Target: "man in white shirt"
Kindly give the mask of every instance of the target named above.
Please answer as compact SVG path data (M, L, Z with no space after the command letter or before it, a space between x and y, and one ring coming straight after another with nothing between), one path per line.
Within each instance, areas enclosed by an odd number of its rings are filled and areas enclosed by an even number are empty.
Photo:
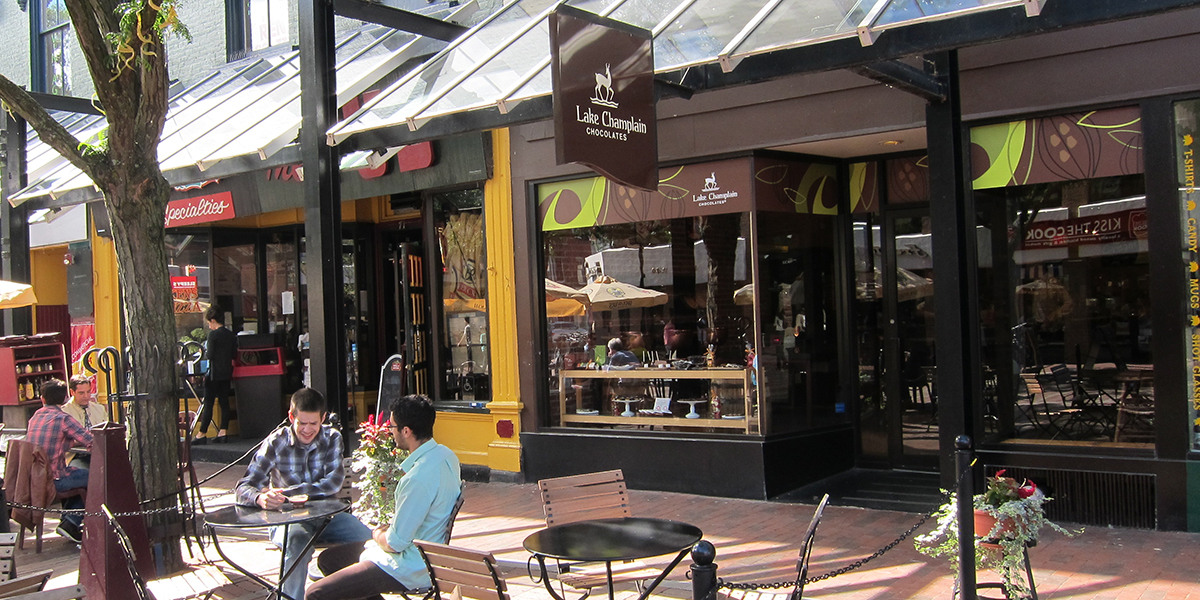
M105 405L92 401L92 381L84 375L76 375L70 378L69 387L70 400L62 406L63 410L87 430L101 423L109 421ZM66 457L68 464L75 462L77 468L87 468L90 461L90 455L74 455Z

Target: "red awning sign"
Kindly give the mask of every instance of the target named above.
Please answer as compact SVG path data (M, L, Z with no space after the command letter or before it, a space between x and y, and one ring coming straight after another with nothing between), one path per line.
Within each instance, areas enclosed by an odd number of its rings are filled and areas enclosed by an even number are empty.
M196 197L171 201L167 207L165 217L165 227L171 228L230 219L236 217L231 193L227 191Z

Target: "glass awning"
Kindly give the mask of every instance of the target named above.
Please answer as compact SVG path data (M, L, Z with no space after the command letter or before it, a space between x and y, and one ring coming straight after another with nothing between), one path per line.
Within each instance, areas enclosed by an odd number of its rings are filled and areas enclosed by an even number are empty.
M715 62L730 73L745 57L856 36L863 45L870 45L889 29L928 21L949 19L983 11L1023 7L1029 16L1039 14L1045 0L736 0L514 0L484 20L421 66L388 88L354 114L327 131L330 144L339 144L359 132L404 125L412 132L433 119L467 111L494 108L505 114L522 101L551 94L549 32L548 15L562 3L652 31L654 38L655 71L661 74Z
M197 168L202 172L225 160L254 154L264 161L296 139L302 122L299 50L294 50L274 56L246 60L224 67L172 97L159 147L160 168L164 173L183 168ZM360 27L337 43L337 97L339 107L364 92L411 59L436 53L447 43L375 25ZM31 133L29 141L29 179L32 183L9 199L15 205L30 199L45 196L57 197L67 192L92 186L90 179ZM101 117L65 114L60 120L69 119L68 129L83 141L94 141L107 122ZM465 20L478 9L474 1L452 8L440 3L436 11L423 13L444 20Z

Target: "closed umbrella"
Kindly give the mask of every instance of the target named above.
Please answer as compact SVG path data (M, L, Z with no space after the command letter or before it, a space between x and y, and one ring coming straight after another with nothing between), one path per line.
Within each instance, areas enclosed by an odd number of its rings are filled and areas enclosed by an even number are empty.
M38 301L31 285L7 281L0 280L0 309L24 307L36 304Z
M645 289L618 281L606 276L601 276L591 283L578 290L586 296L584 300L592 311L604 311L656 306L666 304L668 300L667 294L661 292Z

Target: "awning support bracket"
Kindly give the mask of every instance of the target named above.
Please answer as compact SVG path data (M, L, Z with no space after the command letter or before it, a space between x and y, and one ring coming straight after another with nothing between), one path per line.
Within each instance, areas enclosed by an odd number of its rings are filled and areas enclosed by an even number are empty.
M911 65L895 60L890 60L849 68L851 72L906 92L913 94L931 102L941 102L946 100L946 87L944 82L939 78Z

